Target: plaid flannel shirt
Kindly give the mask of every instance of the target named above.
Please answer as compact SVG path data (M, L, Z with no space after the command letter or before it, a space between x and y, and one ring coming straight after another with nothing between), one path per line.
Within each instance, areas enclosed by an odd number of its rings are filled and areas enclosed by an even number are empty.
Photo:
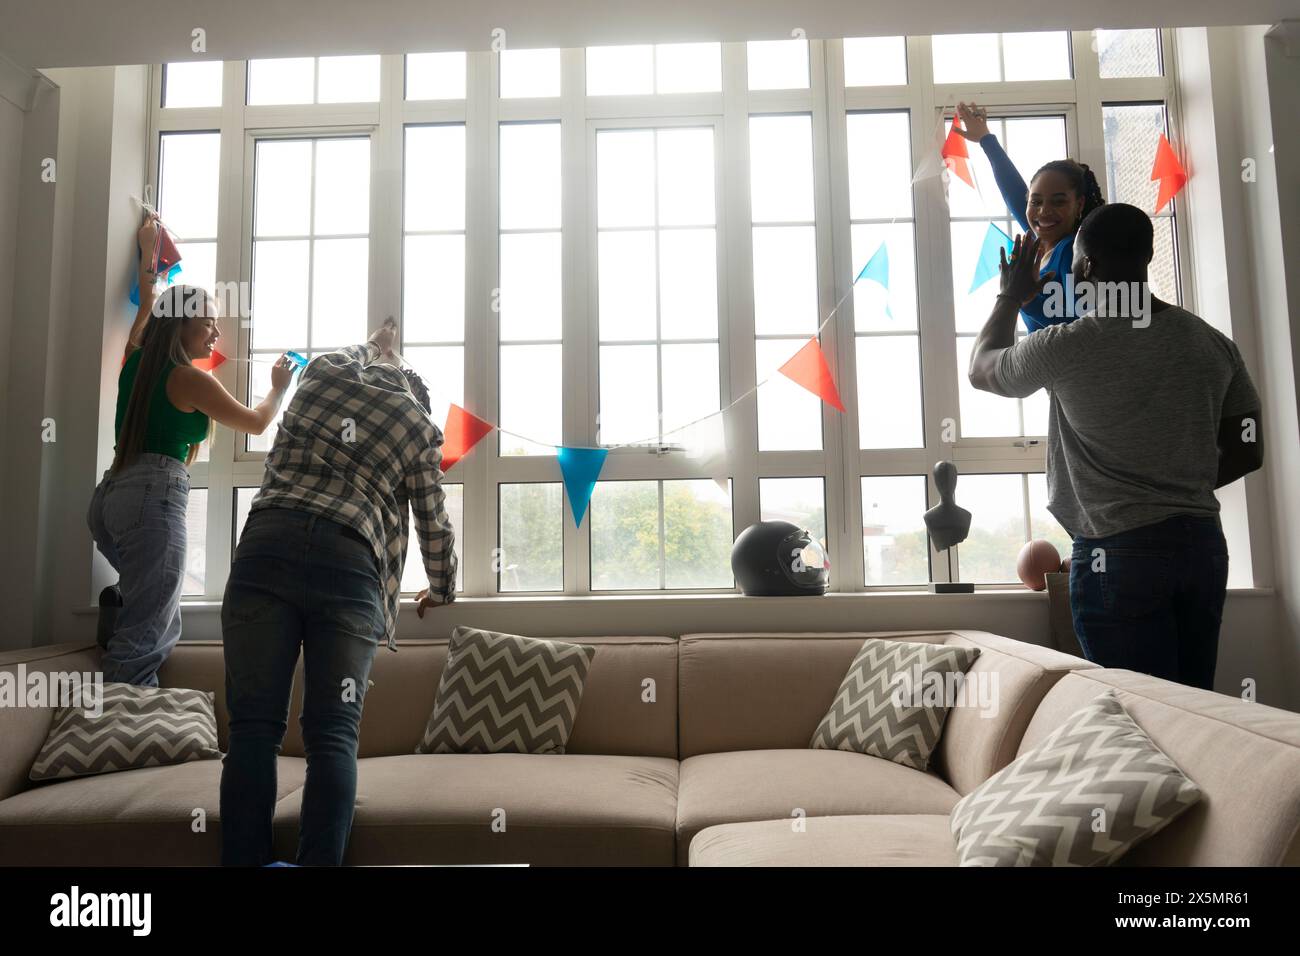
M455 597L457 562L453 550L454 532L444 506L445 495L441 486L442 433L418 404L399 370L388 364L375 364L379 347L368 343L317 356L302 372L294 399L289 403L268 456L263 482L249 512L274 506L315 513L358 530L372 546L386 591L384 605L388 647L396 652L395 628L408 538L408 506L414 517L431 596L449 604Z

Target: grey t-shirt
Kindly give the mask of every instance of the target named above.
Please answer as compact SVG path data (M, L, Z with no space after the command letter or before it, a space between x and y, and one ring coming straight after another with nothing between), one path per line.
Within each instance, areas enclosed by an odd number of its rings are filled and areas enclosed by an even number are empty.
M1000 355L995 374L1003 390L1020 398L1046 387L1050 402L1047 460L1048 509L1068 532L1090 538L1106 537L1180 514L1217 515L1219 507L1214 491L1218 468L1218 431L1221 418L1259 410L1260 400L1235 343L1197 316L1176 306L1151 315L1149 327L1135 327L1130 319L1090 315L1031 333Z

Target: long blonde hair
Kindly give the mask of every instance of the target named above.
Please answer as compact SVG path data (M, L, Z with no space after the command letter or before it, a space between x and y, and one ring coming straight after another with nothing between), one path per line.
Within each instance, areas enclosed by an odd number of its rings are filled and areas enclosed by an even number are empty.
M208 309L216 307L207 292L198 286L174 285L164 290L154 302L140 349L141 353L130 397L123 417L114 460L109 472L116 474L131 464L145 451L150 405L158 383L170 362L178 366L190 366L192 362L182 343L181 334L185 322L206 319ZM201 446L201 442L190 445L185 464L192 464Z

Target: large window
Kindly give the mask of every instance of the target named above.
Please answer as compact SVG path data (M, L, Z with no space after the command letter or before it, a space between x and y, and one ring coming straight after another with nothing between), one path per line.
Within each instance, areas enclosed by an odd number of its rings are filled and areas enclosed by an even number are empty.
M212 287L221 280L249 282L251 312L223 319L223 380L253 402L265 394L271 361L285 348L311 355L364 340L389 314L401 317L403 356L429 383L439 425L453 402L499 426L445 477L462 570L458 586L466 595L726 591L734 587L728 557L732 539L750 520L781 518L808 528L829 552L836 591L915 588L953 576L993 588L1015 582L1015 554L1032 536L1069 550L1069 538L1046 510L1044 394L1013 402L970 390L964 374L973 337L987 316L997 284L972 282L989 225L1017 232L979 147L969 150L976 188L938 176L937 149L959 99L987 104L993 130L1026 180L1046 161L1071 155L1097 169L1108 197L1152 209L1157 189L1148 176L1160 133L1179 139L1160 30L1099 31L668 44L577 49L306 58L165 66L155 75L154 158L162 212L181 237L186 280ZM245 442L221 430L194 472L186 594L217 598L275 431ZM958 502L975 514L970 537L949 559L931 549L921 515L937 498L929 471L944 458L959 464ZM1186 247L1177 199L1156 216L1155 294L1185 302ZM581 524L575 524L555 456L559 445L607 448L609 455ZM781 374L780 367L815 335L846 405L842 415ZM727 455L699 454L695 422L724 410ZM418 542L412 541L402 588L423 587Z

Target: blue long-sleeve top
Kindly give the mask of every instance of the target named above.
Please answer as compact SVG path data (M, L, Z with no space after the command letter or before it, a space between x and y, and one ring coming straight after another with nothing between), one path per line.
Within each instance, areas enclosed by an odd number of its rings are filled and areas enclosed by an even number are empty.
M1070 293L1063 296L1064 314L1053 316L1045 315L1045 307L1049 297L1048 291L1041 293L1019 311L1028 332L1032 332L1051 325L1068 322L1077 316L1075 297L1071 278L1074 233L1056 243L1040 270L1040 276L1049 272L1055 272L1054 280L1061 282ZM980 144L990 162L998 187L1009 210L1024 231L1031 232L1026 216L1028 189L1017 168L1003 149L993 133L981 137Z

